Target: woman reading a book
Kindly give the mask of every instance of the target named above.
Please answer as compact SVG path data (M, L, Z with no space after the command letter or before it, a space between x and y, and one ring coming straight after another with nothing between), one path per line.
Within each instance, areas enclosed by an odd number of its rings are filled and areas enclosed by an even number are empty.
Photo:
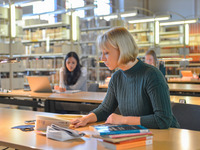
M71 121L75 127L84 126L89 123L100 121L106 121L106 123L117 124L140 125L144 126L148 128L165 129L171 127L180 127L176 119L172 113L170 102L169 90L168 86L164 77L161 73L157 68L142 62L141 60L137 58L138 52L138 48L131 34L123 27L116 27L109 30L102 35L98 37L97 44L98 48L102 51L101 59L110 70L115 70L113 69L119 68L119 70L114 73L111 78L106 95L103 102L98 107L85 117ZM113 113L118 106L121 115Z
M82 67L81 67L78 56L75 52L69 52L66 56L64 62L64 68L63 66L60 70L60 76L59 87L54 88L62 92L66 90L77 90L86 91L87 89L87 73L86 68Z

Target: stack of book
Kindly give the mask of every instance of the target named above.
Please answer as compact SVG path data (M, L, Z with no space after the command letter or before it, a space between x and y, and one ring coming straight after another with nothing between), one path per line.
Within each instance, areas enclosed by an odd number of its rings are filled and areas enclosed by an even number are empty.
M95 131L93 137L98 138L99 138L98 143L99 143L106 147L110 149L119 150L130 149L136 147L148 145L151 145L153 142L153 134L148 129L143 126L139 125L123 125L103 124L99 124L101 125L96 125L90 126L90 129L94 131Z

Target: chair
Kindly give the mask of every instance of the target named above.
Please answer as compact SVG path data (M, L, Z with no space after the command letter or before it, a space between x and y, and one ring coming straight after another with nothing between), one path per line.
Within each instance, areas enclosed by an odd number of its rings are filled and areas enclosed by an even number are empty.
M172 109L173 113L180 125L180 128L185 129L200 131L200 118L199 120L200 114L200 106L198 105L187 104L181 103L171 103L172 107Z
M88 87L88 91L91 92L98 92L99 88L99 84L95 83L90 83Z

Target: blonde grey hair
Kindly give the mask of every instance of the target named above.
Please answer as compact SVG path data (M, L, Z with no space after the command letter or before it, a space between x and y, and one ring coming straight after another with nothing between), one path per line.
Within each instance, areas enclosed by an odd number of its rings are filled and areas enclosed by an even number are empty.
M108 31L101 35L97 38L97 46L99 49L100 50L104 49L108 49L108 45L110 45L116 49L118 49L120 52L120 54L118 62L120 64L126 64L131 61L135 61L136 57L137 59L138 52L138 48L136 43L133 37L127 29L123 27L115 27L108 30Z

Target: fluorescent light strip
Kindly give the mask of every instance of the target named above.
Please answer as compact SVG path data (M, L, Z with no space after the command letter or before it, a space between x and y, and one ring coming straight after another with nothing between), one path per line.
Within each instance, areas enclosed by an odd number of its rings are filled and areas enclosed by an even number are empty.
M159 21L166 20L170 19L170 16L164 16L162 17L161 15L160 17L150 18L141 19L135 20L130 20L127 22L132 23L139 23L148 22Z
M159 44L159 21L155 21L155 44Z
M73 38L72 36L73 41L76 41L78 39L77 36L77 27L76 29L77 25L77 18L75 13L72 13L72 30L73 36L72 34Z
M169 20L170 18L170 16L166 16L168 17L161 17L155 18L155 22L156 21Z
M113 19L115 19L119 17L116 15L111 15L109 16L103 16L104 19L108 21L108 20Z
M185 45L189 45L189 24L185 24Z
M15 15L15 6L13 3L10 8L11 10L10 9L11 15L10 14L11 20L11 37L15 37L16 35L16 28Z
M135 20L127 21L130 23L137 23L150 22L154 21L154 18L151 18L147 19Z
M191 20L180 21L166 22L160 23L160 26L173 25L183 24L188 23L195 23L198 21L195 19Z
M135 12L133 13L127 13L121 14L121 17L132 17L137 15L137 13Z

